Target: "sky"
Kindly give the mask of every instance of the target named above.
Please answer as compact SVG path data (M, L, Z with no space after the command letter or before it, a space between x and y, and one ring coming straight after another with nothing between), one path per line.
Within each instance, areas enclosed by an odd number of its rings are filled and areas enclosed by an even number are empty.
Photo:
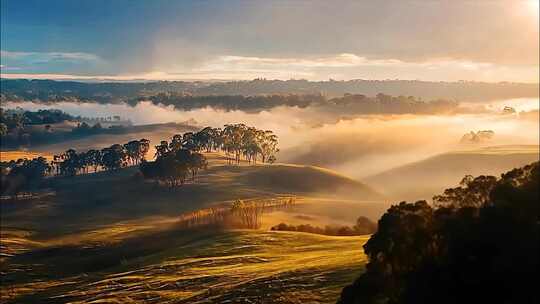
M301 1L244 1L96 0L58 1L1 0L1 58L0 69L2 78L99 79L111 80L158 79L168 80L249 79L257 78L325 80L372 79L415 79L435 81L489 81L539 82L539 43L538 0L470 1Z

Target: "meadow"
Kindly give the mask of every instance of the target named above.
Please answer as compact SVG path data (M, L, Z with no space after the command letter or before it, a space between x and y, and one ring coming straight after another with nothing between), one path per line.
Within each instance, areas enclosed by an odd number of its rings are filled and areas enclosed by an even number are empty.
M8 303L43 302L52 303L98 303L103 302L196 303L213 302L251 303L330 303L336 300L342 287L363 270L362 245L369 236L334 237L294 232L268 231L269 227L283 221L325 224L352 224L358 215L368 213L375 220L386 208L381 195L359 182L331 171L311 166L281 164L267 165L249 165L243 161L239 166L228 165L224 156L217 153L208 153L209 168L197 177L197 181L172 190L134 177L138 169L130 167L113 172L101 172L70 177L46 178L47 189L52 195L2 202L1 244L2 300ZM289 209L276 211L263 217L261 229L245 230L198 227L188 229L180 224L181 215L204 208L229 205L237 199L267 201L284 196L295 196L297 203ZM351 200L350 196L363 198L364 202Z

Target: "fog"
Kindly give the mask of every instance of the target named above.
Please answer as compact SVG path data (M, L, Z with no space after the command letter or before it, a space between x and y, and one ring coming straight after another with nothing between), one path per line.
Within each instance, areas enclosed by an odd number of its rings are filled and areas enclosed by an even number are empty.
M33 103L5 103L4 108L21 107L28 110L51 108L60 109L70 114L88 117L105 117L116 115L131 120L134 125L189 121L199 127L208 126L219 127L229 123L243 123L264 129L273 130L280 138L280 151L278 161L315 165L330 168L347 175L359 178L382 172L388 169L437 154L453 150L464 150L487 146L514 144L539 144L538 99L515 99L494 102L486 105L488 112L473 114L445 115L367 115L349 119L342 119L332 114L321 112L309 107L304 109L285 107L279 107L257 113L247 113L240 111L218 111L211 108L206 108L189 111L178 111L171 107L157 106L145 101L133 107L123 104L105 104L64 102L46 105ZM467 132L492 129L496 134L491 140L473 145L460 144L461 137ZM502 115L502 108L507 105L515 108L518 113L509 115Z

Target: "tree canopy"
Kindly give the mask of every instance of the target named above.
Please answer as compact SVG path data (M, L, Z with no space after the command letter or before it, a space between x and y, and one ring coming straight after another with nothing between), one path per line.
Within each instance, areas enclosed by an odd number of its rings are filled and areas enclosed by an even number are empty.
M540 299L535 287L539 268L540 231L539 162L509 171L498 178L490 176L466 177L459 187L448 189L434 198L435 207L424 201L413 203L402 202L391 207L379 220L377 231L363 247L369 259L365 272L352 285L345 287L338 303L344 304L355 303L537 303Z

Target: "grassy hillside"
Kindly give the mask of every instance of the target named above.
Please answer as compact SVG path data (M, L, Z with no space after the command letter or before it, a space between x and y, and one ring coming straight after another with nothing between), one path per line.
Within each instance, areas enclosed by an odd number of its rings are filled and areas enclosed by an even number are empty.
M390 170L364 179L366 183L382 191L386 194L396 199L430 199L434 195L440 193L445 189L457 185L465 175L493 175L497 176L511 169L539 160L539 147L535 145L514 145L510 146L500 146L451 152L439 155Z
M134 167L122 169L116 172L106 172L62 178L51 178L47 180L48 187L55 195L45 197L37 201L14 203L5 203L1 205L3 224L21 227L37 231L36 237L47 237L68 233L91 230L125 221L144 220L157 217L175 217L184 212L191 211L239 199L268 198L280 195L314 196L327 195L336 195L337 191L347 191L347 195L353 195L357 201L369 201L379 198L378 194L361 183L332 172L307 166L284 165L228 166L220 155L210 155L210 168L199 175L196 182L174 189L158 186L153 182L139 179L134 176L138 169Z
M201 173L196 182L174 189L158 186L153 182L135 178L136 168L127 168L111 173L103 172L66 178L47 178L48 194L35 199L1 202L0 270L2 274L2 302L15 303L40 302L55 303L127 303L204 303L210 302L259 303L333 303L341 289L362 271L364 260L361 247L368 237L333 237L291 232L269 232L269 227L282 221L296 223L302 222L316 225L335 224L351 225L359 215L368 214L375 218L383 212L385 205L375 200L381 196L362 183L321 168L283 164L249 166L244 163L239 166L228 165L224 156L209 154L210 168ZM291 209L277 212L264 219L262 230L188 230L179 226L178 220L181 213L229 203L237 199L266 199L282 195L295 195L299 203Z
M183 232L172 229L165 232L146 235L116 245L88 246L50 246L41 243L32 251L12 257L9 263L3 262L2 302L11 303L141 303L224 303L230 301L237 303L334 303L342 287L350 282L362 271L365 260L361 247L368 237L333 237L291 232L232 231L212 234L203 231Z

